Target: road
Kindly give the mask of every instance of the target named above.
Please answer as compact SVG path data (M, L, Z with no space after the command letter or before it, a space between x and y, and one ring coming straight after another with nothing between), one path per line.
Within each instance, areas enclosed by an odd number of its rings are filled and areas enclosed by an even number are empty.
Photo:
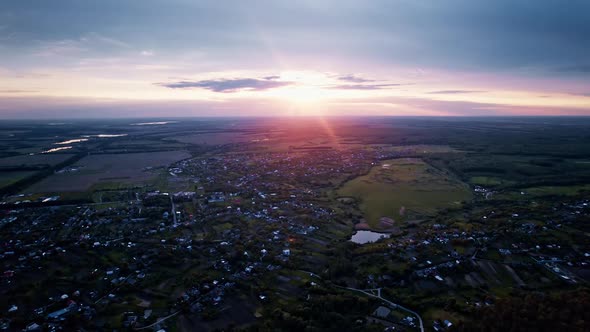
M136 330L142 330L146 329L151 328L165 321L166 320L175 316L179 313L180 313L180 310L177 311L165 317L159 319L154 323L143 327L135 328L133 329Z
M423 332L425 331L423 321L420 315L416 312L410 309L398 304L392 302L382 297L381 296L381 288L373 289L368 290L371 291L377 291L377 295L371 293L364 290L348 287L344 287L333 284L331 284L335 287L352 291L359 292L371 297L379 299L388 304L393 308L398 308L411 314L417 317L419 324L420 331ZM323 281L322 277L312 272L303 270L297 270L306 273Z
M171 195L170 194L171 207L173 218L174 225L178 224L177 223L177 219L175 205L173 200L173 196Z
M339 288L362 293L368 296L379 299L390 305L390 306L394 308L398 308L411 314L417 317L419 324L420 331L422 332L426 331L424 329L423 321L420 315L416 312L410 309L400 305L392 302L382 297L381 296L381 288L375 289L376 290L378 295L375 295L371 293L364 290L353 288L347 287L343 287L335 285L335 286Z

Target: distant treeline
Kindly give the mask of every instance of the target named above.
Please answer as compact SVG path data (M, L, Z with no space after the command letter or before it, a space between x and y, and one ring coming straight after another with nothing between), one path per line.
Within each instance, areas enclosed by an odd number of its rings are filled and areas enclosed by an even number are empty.
M527 187L531 187L554 186L574 186L590 184L590 176L577 175L573 177L567 178L551 179L534 181L526 182L525 183Z
M486 173L503 174L507 172L505 171L507 170L493 167L485 167L481 166L483 167L468 167L461 169L456 169L456 171L458 171L462 173Z
M584 153L563 151L565 152L544 152L540 151L526 152L517 152L519 151L511 152L501 152L493 151L489 153L493 155L506 156L520 156L518 157L527 156L538 157L543 156L543 157L559 159L565 158L572 159L585 159L590 158L590 153L588 152Z

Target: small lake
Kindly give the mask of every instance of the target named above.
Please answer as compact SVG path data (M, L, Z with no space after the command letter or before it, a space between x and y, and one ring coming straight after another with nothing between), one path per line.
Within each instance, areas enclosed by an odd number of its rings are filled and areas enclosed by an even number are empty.
M389 237L389 234L379 233L371 231L361 230L359 230L352 236L351 241L358 244L362 244L369 243L377 241L382 238L386 238Z
M70 149L73 147L71 146L63 146L65 147L60 147L48 149L48 150L40 152L43 154L55 152L65 150Z
M127 134L97 134L95 135L85 135L82 137L91 137L104 138L108 138L123 137L129 135Z
M169 124L176 123L179 121L162 121L158 122L152 122L134 123L130 125L139 126L144 126L149 125L147 126L154 125L164 125Z
M89 140L86 138L80 138L78 139L73 139L60 142L59 142L53 144L60 145L65 145L70 144L84 142Z

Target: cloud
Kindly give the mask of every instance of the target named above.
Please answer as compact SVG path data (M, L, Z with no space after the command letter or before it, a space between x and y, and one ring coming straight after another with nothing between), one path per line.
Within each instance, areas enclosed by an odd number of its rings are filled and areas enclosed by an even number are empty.
M215 116L269 116L269 109L273 110L272 116L293 115L292 107L276 100L267 98L238 98L223 102L191 100L155 100L149 101L85 98L0 96L0 114L3 119L23 119L96 118L100 119L113 118L166 117ZM521 106L461 101L446 101L417 98L388 97L378 98L344 98L327 103L324 115L340 116L344 115L421 116L433 115L442 116L504 116L517 115L521 116L558 115L571 115L582 116L590 114L590 108L546 107Z
M48 57L55 56L79 56L83 54L93 54L99 50L119 50L130 49L131 45L120 40L102 35L94 32L86 34L77 39L45 40L38 43L37 50L31 53L36 56Z
M346 84L342 85L337 85L329 87L331 89L352 90L375 90L388 89L388 88L401 86L407 84Z
M60 40L56 41L52 41L42 42L37 51L33 53L34 56L47 57L57 56L76 55L88 51L87 45L86 47L83 41L79 40Z
M513 105L502 103L495 103L468 101L451 101L409 97L386 97L372 98L342 99L338 106L342 109L347 108L354 114L359 114L359 109L371 108L371 115L375 115L378 110L384 108L392 110L389 115L429 116L433 115L440 116L553 116L557 115L562 116L588 116L590 113L590 107L584 107L536 106L525 106Z
M338 77L339 80L354 83L360 83L373 82L375 81L371 79L367 79L353 75L344 75Z
M81 39L83 41L87 41L93 43L100 43L114 47L123 48L129 48L132 46L131 45L121 40L110 37L105 36L95 32L91 32L86 36Z
M570 0L565 6L561 1L547 0L507 0L485 1L462 0L436 1L347 1L345 6L339 0L311 1L266 1L255 9L249 2L236 2L229 6L218 1L202 1L170 0L163 4L153 0L137 1L103 0L98 7L93 2L64 0L31 5L29 1L0 1L0 22L16 34L10 44L29 49L38 41L65 40L93 31L111 34L119 39L99 38L106 44L123 46L127 40L165 50L171 54L185 54L189 52L205 52L225 69L249 62L265 65L281 65L273 58L280 54L289 63L300 61L307 67L325 64L331 69L340 62L350 71L356 59L363 59L372 65L489 71L500 69L523 69L527 74L554 72L555 67L584 63L590 58L590 45L586 31L590 31L590 0ZM566 77L573 72L566 70L562 75ZM370 70L366 65L357 70Z
M369 79L355 75L351 74L341 75L335 77L340 81L346 82L346 84L335 85L329 87L330 89L353 90L377 90L386 89L390 88L410 84L391 83L379 82L373 79Z
M484 92L486 91L472 90L439 90L437 91L431 91L426 93L431 94L462 94L477 93Z
M0 93L5 94L15 94L28 93L32 93L39 92L36 90L30 90L12 89L0 89Z
M139 53L143 56L147 56L145 57L152 56L154 55L154 52L150 50L143 50Z
M558 73L559 72L565 73L582 74L590 74L590 64L579 64L577 65L572 65L564 66L557 68Z
M570 95L577 96L590 97L590 92L584 92L580 93L569 93Z
M168 88L177 89L202 88L216 92L230 93L242 90L257 91L267 90L281 87L293 84L293 82L279 81L267 78L260 79L252 78L228 79L207 80L195 81L185 81L187 80L169 83L157 83L157 85L163 86Z
M192 100L154 100L150 101L68 97L46 97L0 96L0 114L3 119L56 119L93 118L99 119L112 118L138 118L153 117L164 118L203 116L207 117L232 116L236 117L245 116L269 116L269 109L277 110L276 115L287 114L281 103L267 99L238 98L221 103L217 102Z

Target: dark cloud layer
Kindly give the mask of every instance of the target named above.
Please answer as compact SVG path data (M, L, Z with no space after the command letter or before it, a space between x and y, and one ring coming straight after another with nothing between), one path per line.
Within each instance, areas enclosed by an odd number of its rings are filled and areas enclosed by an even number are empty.
M198 81L182 81L167 83L158 83L158 85L174 89L178 89L201 88L217 92L227 93L242 90L247 90L262 91L294 84L292 82L276 81L274 76L270 80L269 78L261 79L250 78L232 79L204 80Z
M187 51L198 50L219 58L241 54L242 61L271 63L276 55L310 57L329 63L334 57L369 61L373 63L449 69L472 69L493 71L500 69L521 69L525 72L569 76L589 72L590 45L588 41L590 0L502 0L486 1L458 0L404 1L400 0L348 1L333 0L315 1L260 0L231 2L170 0L164 3L156 0L135 1L103 0L99 2L70 0L42 1L5 0L0 2L0 41L13 47L14 55L19 56L40 42L78 39L94 32L129 45L143 45L177 54ZM362 81L352 75L342 77L343 81L358 83ZM109 53L103 48L98 48L96 52Z

